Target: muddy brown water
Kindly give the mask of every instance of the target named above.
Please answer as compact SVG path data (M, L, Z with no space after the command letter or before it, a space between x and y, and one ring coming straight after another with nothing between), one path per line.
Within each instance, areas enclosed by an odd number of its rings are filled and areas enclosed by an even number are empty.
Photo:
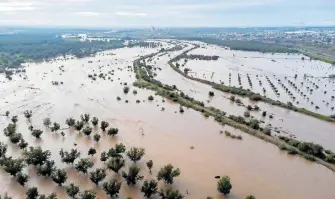
M224 82L225 85L239 87L238 78L238 74L240 74L242 87L264 95L272 99L284 102L291 102L298 107L302 107L312 111L327 115L335 114L331 108L335 106L335 100L331 98L335 95L335 79L319 78L320 77L327 77L332 74L335 74L335 67L330 64L315 60L310 61L308 57L298 54L276 54L230 50L225 48L212 45L207 45L197 42L202 46L188 53L191 54L216 55L221 57L216 61L188 60L185 67L190 68L192 72L190 75L199 78L204 79L218 83ZM281 95L277 96L270 86L267 80L266 75L276 87ZM293 95L291 97L278 82L278 80L286 86ZM292 81L298 87L296 89L287 81ZM252 83L251 87L248 82L247 75L248 73ZM304 80L304 73L309 77ZM229 74L231 74L231 82L229 82ZM263 87L267 91L263 94ZM185 63L182 59L179 64ZM315 86L320 86L317 90ZM297 78L293 77L297 74ZM317 110L316 106L320 107ZM300 59L304 57L305 60ZM262 85L258 82L261 81Z
M184 114L178 113L179 105L167 102L163 103L161 98L156 95L154 101L148 102L147 97L154 92L131 87L131 83L135 80L134 74L126 69L128 65L132 65L131 61L137 58L137 54L148 54L156 51L156 49L149 49L133 48L114 50L115 56L98 56L94 58L75 59L50 63L31 64L27 69L27 80L15 76L11 82L2 83L0 89L0 105L2 111L10 111L12 115L19 115L19 132L23 134L24 139L32 146L40 146L53 152L51 157L56 163L57 167L67 169L68 177L66 184L73 182L79 185L81 190L88 189L95 189L99 199L108 198L100 187L96 187L87 177L76 172L73 166L61 163L59 153L60 148L68 150L75 147L82 152L81 157L88 157L87 152L90 147L95 147L98 153L91 159L96 163L95 168L104 166L99 160L101 151L106 151L117 143L123 142L128 149L133 146L146 148L146 155L138 164L142 169L141 173L147 179L155 178L149 174L144 162L152 159L154 163L153 174L156 174L161 167L169 163L181 169L181 176L177 177L172 187L180 190L188 198L205 198L209 196L220 198L242 199L251 194L261 199L280 199L284 198L305 199L323 198L330 199L334 198L335 192L330 185L335 184L335 178L334 173L322 166L307 161L301 158L289 156L273 145L227 126L222 127L210 118L206 118L198 112L186 109ZM102 137L98 145L93 141L92 136L88 138L71 129L64 130L65 137L51 132L42 125L43 118L50 117L52 121L59 122L64 129L66 118L73 117L77 119L82 113L87 113L109 122L110 126L119 128L120 134L113 138L108 136L99 129L94 129L94 133L99 133ZM23 198L27 187L38 186L41 193L57 192L58 198L68 198L63 188L59 187L49 179L37 175L34 167L29 167L25 170L31 177L26 187L21 187L4 170L0 170L1 193L7 192L14 198ZM216 189L216 175L227 175L231 178L233 187L231 194L225 197L219 194ZM28 130L29 123L21 113L26 110L33 110L33 116L31 122L35 128L43 129L42 139L38 141L33 138ZM123 183L119 198L130 196L134 199L143 198L140 188L141 182L132 188ZM86 76L92 73L93 69L99 74L99 64L104 66L101 70L105 73L114 68L113 81L99 79L93 82ZM8 153L16 157L22 152L15 146L11 144L5 136L1 136L0 140L9 145ZM220 134L220 130L226 130L243 137L242 141L232 139ZM0 116L0 125L2 129L10 122L10 118ZM120 83L127 82L130 87L130 91L127 95L123 93L123 87ZM64 81L63 85L53 86L50 81ZM107 179L120 177L112 172L108 172ZM63 64L65 72L60 73L58 67ZM117 101L116 96L121 96L122 101ZM133 89L138 91L137 95L132 94ZM140 104L134 103L137 99L141 100ZM172 74L171 79L179 75ZM166 111L160 111L163 106ZM165 187L161 182L159 187ZM130 165L128 158L125 162ZM144 135L140 134L143 129ZM110 63L110 67L105 66ZM124 102L129 99L129 103ZM93 63L89 64L90 59Z
M265 103L261 102L255 102L251 101L247 98L236 96L238 98L246 105L259 106L261 111L250 111L251 115L256 118L265 122L263 126L270 124L273 128L273 135L283 135L287 136L292 135L296 136L299 140L310 141L320 144L326 148L335 151L335 146L333 143L335 139L334 128L335 130L335 124L330 122L322 121L312 117ZM170 85L175 85L186 94L196 99L204 102L206 106L211 106L216 107L224 111L229 115L231 114L244 116L243 115L247 108L239 106L229 100L230 94L214 90L210 86L202 84L198 82L190 80L176 73L167 63L169 56L163 56L155 63L163 69L157 72L157 77L154 77L163 83ZM214 91L215 95L214 97L208 97L208 91ZM262 117L262 111L267 111L267 117ZM268 118L270 114L274 115L273 119ZM282 133L275 133L275 129L279 130Z

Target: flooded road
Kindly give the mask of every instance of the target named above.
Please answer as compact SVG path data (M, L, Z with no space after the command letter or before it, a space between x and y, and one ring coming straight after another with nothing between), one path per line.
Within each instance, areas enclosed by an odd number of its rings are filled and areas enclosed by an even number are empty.
M175 179L174 188L179 189L188 199L212 197L217 198L243 199L248 195L252 194L261 199L273 199L292 198L297 199L334 198L335 192L330 185L335 184L335 176L333 172L320 165L309 162L301 158L289 156L273 145L227 126L222 127L210 118L206 118L198 112L186 109L183 114L179 114L179 105L169 102L149 91L136 88L132 86L135 76L131 69L132 61L142 55L157 52L158 49L126 48L106 52L95 57L36 64L30 64L26 69L26 79L17 75L13 76L13 81L9 82L2 77L1 81L5 81L0 88L0 105L3 112L10 111L10 115L19 115L19 131L30 145L39 146L52 152L51 157L59 168L66 168L69 177L65 185L73 182L80 186L80 190L93 189L97 191L97 198L103 199L108 198L100 187L95 186L88 177L78 173L73 166L61 163L59 153L60 148L67 150L75 148L81 151L81 158L88 157L87 152L90 147L95 147L98 153L91 158L95 163L94 168L105 167L100 160L100 153L109 149L117 143L124 143L128 149L133 146L145 148L146 153L143 159L137 164L142 168L141 173L147 179L154 178L159 169L170 162L181 170L181 175ZM110 127L116 127L120 130L116 137L111 137L95 127L90 139L72 129L61 130L65 133L64 139L59 133L53 133L42 125L43 118L50 117L51 121L60 123L62 128L66 127L65 120L71 116L78 120L83 113L90 113L91 117L95 116L110 123ZM64 188L58 186L51 180L37 175L34 167L28 167L26 171L31 177L25 188L19 186L12 177L0 169L0 177L2 188L1 193L7 192L14 198L23 198L27 187L38 186L41 193L57 192L58 198L67 198ZM168 70L163 55L155 62L163 69L158 74L157 79L162 74L169 74L169 80L180 89L190 90L189 84L196 85L201 89L209 89L204 85L182 79L178 73L164 73ZM233 187L230 195L225 197L219 194L216 189L217 180L213 177L218 175L222 176L227 175L231 178ZM123 182L119 198L130 196L134 199L144 198L139 189L143 182L133 187L129 187ZM28 129L29 122L23 116L24 110L33 110L33 116L31 120L33 127L44 131L41 140L36 140L30 133ZM7 137L0 135L0 140L9 145L7 152L15 157L20 155L21 151L18 147L10 143ZM241 135L244 140L234 140L219 132L227 130L236 135ZM144 163L151 159L154 161L153 175L150 175ZM0 116L0 126L2 130L10 121L10 117ZM229 105L229 101L224 101L222 107L240 112L240 108L234 105ZM208 97L208 90L204 92L195 92L201 101ZM95 143L91 137L95 132L101 135L100 143ZM105 180L115 177L121 179L121 177L108 170L108 176ZM125 82L131 88L128 94L123 93ZM95 81L87 75L97 73L97 77ZM64 82L58 86L52 85L51 81ZM107 75L104 79L99 77L100 71ZM221 104L222 99L213 98L212 101L217 100L217 104ZM154 101L147 101L150 95L154 95ZM130 166L130 160L126 157L126 165ZM132 94L134 89L138 91L136 95ZM111 52L116 55L105 55ZM159 187L165 186L160 182ZM135 103L138 99L142 103ZM117 100L118 95L122 100Z

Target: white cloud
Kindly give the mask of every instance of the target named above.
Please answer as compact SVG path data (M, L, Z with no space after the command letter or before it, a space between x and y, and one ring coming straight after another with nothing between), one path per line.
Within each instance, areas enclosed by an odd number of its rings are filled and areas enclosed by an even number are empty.
M5 2L0 2L0 12L7 12L24 11L35 10L36 8L36 2L30 1L7 1Z
M215 10L230 9L243 7L258 6L265 5L273 3L278 2L278 0L247 0L249 1L241 0L227 0L223 2L221 0L220 2L216 1L213 2L209 1L209 3L201 3L185 4L167 5L167 7L165 8L176 10L191 10L198 11L211 10Z
M136 16L143 17L149 15L146 13L142 13L128 12L117 12L114 14L124 16L135 17Z
M76 15L85 16L90 17L94 17L104 15L103 13L93 12L75 12Z

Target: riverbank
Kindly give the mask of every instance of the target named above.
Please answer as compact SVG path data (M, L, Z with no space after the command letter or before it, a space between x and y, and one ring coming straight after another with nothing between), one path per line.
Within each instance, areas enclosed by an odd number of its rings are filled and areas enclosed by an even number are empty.
M319 158L303 152L296 147L278 138L272 136L263 131L259 128L255 128L255 123L251 122L252 121L247 122L243 121L239 122L233 118L239 118L235 116L231 116L227 117L226 113L214 107L205 107L203 103L196 100L188 96L183 93L178 93L175 89L168 85L165 85L160 82L149 77L147 74L151 74L145 66L140 64L142 60L143 60L152 56L146 56L134 61L134 65L133 65L137 80L133 85L137 87L152 90L156 92L156 94L171 100L172 101L181 105L192 109L200 112L206 117L212 116L216 121L222 125L228 125L241 130L244 132L277 146L282 150L287 150L289 154L294 155L298 155L312 161L314 161L328 168L333 171L335 171L335 165L327 162ZM173 66L172 62L180 56L177 56L168 62L171 67ZM188 50L183 53L190 51L196 48L196 47ZM179 70L182 75L186 75Z

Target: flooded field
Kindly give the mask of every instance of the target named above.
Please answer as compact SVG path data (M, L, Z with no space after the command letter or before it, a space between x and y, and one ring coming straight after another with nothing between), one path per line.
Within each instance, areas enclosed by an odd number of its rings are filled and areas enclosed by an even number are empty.
M212 197L217 198L243 199L248 195L253 194L259 199L280 199L284 198L305 199L313 199L318 198L331 199L335 197L335 192L330 185L335 184L335 174L323 166L308 161L298 157L290 156L273 145L228 126L221 126L211 118L206 118L198 112L186 109L183 114L179 113L179 105L157 96L153 92L133 87L132 84L135 80L135 75L132 69L132 61L143 55L158 52L159 48L139 48L135 47L103 52L94 57L79 59L58 60L51 63L30 64L26 68L26 74L15 74L11 82L1 76L0 99L1 112L10 111L10 116L18 115L18 131L31 146L39 146L52 152L51 159L55 161L57 167L66 169L68 176L67 185L72 182L80 186L81 190L94 189L99 199L109 198L100 186L94 185L87 175L80 174L73 166L61 162L59 152L62 148L67 151L74 147L82 153L80 158L89 157L95 164L91 171L97 168L107 168L100 160L101 152L106 151L118 143L123 143L127 149L133 147L144 147L146 153L138 164L145 179L154 179L159 169L170 163L181 170L181 175L176 178L172 187L179 190L188 199ZM229 95L217 92L212 99L207 98L210 87L184 78L175 72L167 65L167 61L184 50L163 54L159 54L151 62L162 70L157 71L157 79L165 83L176 86L187 94L232 114L243 114L245 107L239 107L228 100ZM334 128L331 124L284 110L259 103L260 108L275 114L273 119L264 118L265 122L286 128L300 138L322 143L331 149L334 136L331 132ZM19 186L15 179L1 169L0 176L2 188L1 193L7 192L14 198L23 198L28 187L38 186L41 193L57 192L58 198L68 198L64 188L58 186L49 178L37 175L34 167L30 166L23 171L31 177L25 187ZM94 128L90 138L72 128L68 129L65 120L71 116L78 120L84 112L110 123L110 127L119 128L118 136L109 136L99 128ZM226 197L216 191L217 180L213 177L227 175L231 178L233 187L231 193ZM123 179L120 198L132 197L134 199L144 198L140 191L142 182L134 186L128 186ZM44 130L40 140L34 138L28 129L30 124L23 114L24 110L32 110L31 123L35 129ZM18 158L21 152L17 145L12 144L6 136L1 136L0 140L8 145L8 154ZM61 130L53 132L43 126L43 119L47 117L61 125ZM0 128L5 128L12 117L0 116ZM219 131L228 131L235 135L242 135L242 140L231 139ZM113 177L122 180L121 175L108 170L105 182ZM154 164L151 176L145 164L149 160L153 160ZM92 146L98 151L92 158L86 153ZM95 133L102 136L97 144L92 138ZM132 163L126 157L126 167L120 170L125 170ZM124 86L129 86L129 93L124 93ZM261 117L259 112L251 113L256 117ZM170 186L160 182L159 187ZM150 95L155 98L151 101L147 100ZM315 126L305 127L306 122ZM59 132L65 132L64 138ZM190 45L183 50L193 47ZM246 99L241 99L247 104Z
M293 135L301 140L308 141L312 141L321 145L331 150L335 151L335 147L333 143L335 139L334 128L335 130L335 124L333 123L323 121L292 111L260 102L252 102L247 98L237 97L246 105L256 105L260 107L260 111L250 111L250 114L257 119L264 121L264 125L270 124L274 131L274 135ZM194 81L188 79L176 73L167 63L169 59L169 55L166 55L157 60L155 66L159 67L163 70L160 70L155 78L163 83L170 85L174 85L188 95L196 99L204 102L208 106L212 106L220 109L230 114L243 116L244 112L247 110L246 107L239 106L229 100L231 94L218 91L214 91L216 96L210 97L208 96L208 92L213 90L210 86ZM273 118L265 117L262 116L262 111L266 111L269 115L273 115ZM306 128L305 124L311 124ZM175 56L172 53L170 57ZM281 132L276 134L275 131Z
M334 114L335 98L334 79L326 78L335 73L335 67L330 64L314 60L310 61L309 58L298 54L276 54L252 52L236 51L225 48L212 45L206 45L202 43L198 43L201 47L187 53L190 55L196 55L219 56L218 60L213 60L209 61L203 60L189 60L184 64L183 60L179 61L182 67L181 69L187 68L191 69L190 75L199 78L231 86L240 87L259 93L272 99L284 102L289 102L298 107L302 107L312 111L328 115Z

